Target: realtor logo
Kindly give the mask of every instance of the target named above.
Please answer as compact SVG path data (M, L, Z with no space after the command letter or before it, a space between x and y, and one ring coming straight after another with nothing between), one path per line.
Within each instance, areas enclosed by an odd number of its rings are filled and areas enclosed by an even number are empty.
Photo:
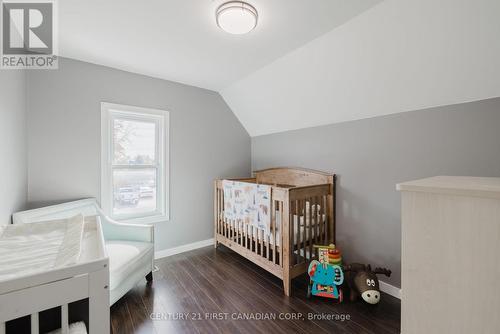
M2 69L57 69L56 42L55 38L56 34L55 15L55 2L52 0L33 0L29 2L25 2L17 0L4 0L1 2L2 32L2 44L1 48L2 52L1 65Z

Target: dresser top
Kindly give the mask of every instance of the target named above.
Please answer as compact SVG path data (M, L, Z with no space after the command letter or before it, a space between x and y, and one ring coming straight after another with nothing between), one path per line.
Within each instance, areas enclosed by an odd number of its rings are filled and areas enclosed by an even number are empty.
M401 183L397 185L397 190L402 191L435 193L468 196L481 197L496 198L500 199L500 178L488 177L474 177L452 176L438 176Z

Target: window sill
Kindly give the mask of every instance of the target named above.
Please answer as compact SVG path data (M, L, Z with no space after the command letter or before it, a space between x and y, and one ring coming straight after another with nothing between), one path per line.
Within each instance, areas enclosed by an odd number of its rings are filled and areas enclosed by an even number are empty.
M169 221L169 217L166 215L157 215L155 216L151 216L136 218L132 218L117 220L117 221L121 223L134 224L153 224L165 222Z

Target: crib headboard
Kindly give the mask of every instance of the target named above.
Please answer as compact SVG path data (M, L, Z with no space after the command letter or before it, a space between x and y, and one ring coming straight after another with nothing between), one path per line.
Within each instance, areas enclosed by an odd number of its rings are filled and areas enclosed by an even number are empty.
M291 167L277 167L255 171L254 172L257 183L282 184L286 184L296 186L306 186L320 184L334 184L335 174L310 169Z

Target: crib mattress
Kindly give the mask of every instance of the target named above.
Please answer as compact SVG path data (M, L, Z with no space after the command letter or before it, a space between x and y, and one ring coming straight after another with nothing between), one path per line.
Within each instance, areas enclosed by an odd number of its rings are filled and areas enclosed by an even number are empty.
M75 264L78 260L80 255L84 228L84 220L82 214L71 218L32 224L6 225L0 227L0 282L8 280Z
M316 222L313 218L312 221L311 232L309 227L310 223L309 221L309 217L306 218L304 224L304 216L294 215L294 224L293 222L294 230L294 241L293 239L295 245L309 239L309 233L311 233L313 239L317 233L315 230ZM259 240L269 241L272 246L274 243L274 238L271 238L272 234L266 234L263 229L253 229L253 237ZM278 214L276 217L276 223L277 227L276 232L276 245L280 247L281 236L280 232L281 228L281 222ZM318 216L318 223L323 224L326 219L326 215L322 214L321 216ZM298 237L299 225L300 227L300 238Z
M300 216L294 215L294 236L293 241L294 245L296 245L309 239L309 233L311 233L313 239L317 234L316 230L317 224L313 218L311 224L308 217L304 220L304 216ZM276 234L276 245L280 247L281 239L281 231L279 228ZM324 214L317 218L319 224L325 223L326 218ZM274 245L274 240L271 240L271 236L269 236L270 243ZM299 236L299 226L300 228L300 239ZM282 226L279 222L278 226Z

